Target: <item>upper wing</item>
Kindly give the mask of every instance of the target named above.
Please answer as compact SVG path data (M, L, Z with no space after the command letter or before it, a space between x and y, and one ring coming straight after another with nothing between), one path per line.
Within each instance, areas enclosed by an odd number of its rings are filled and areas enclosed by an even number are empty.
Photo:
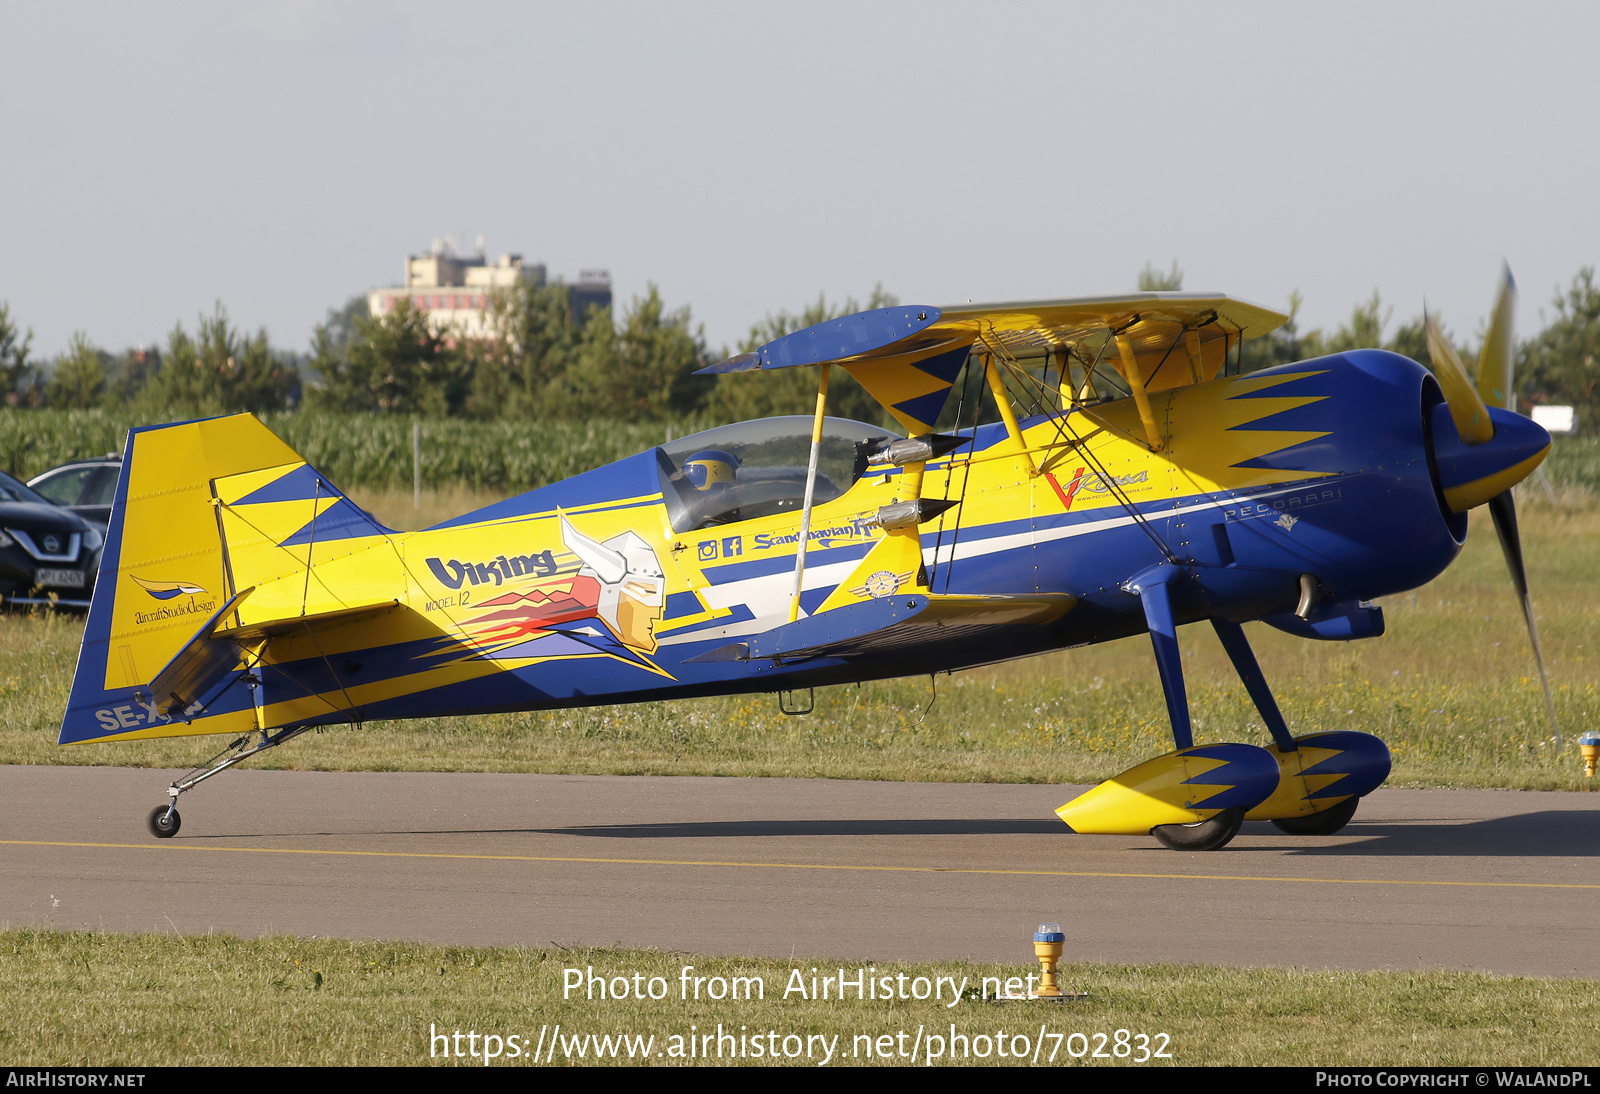
M833 363L841 364L914 435L930 431L969 352L979 343L996 352L1020 359L1064 351L1086 362L1097 358L1112 335L1120 335L1130 348L1146 390L1156 391L1215 378L1230 347L1243 340L1266 334L1289 319L1282 313L1215 293L1145 292L1114 296L947 306L896 306L828 320L699 371L705 375ZM1109 358L1119 371L1126 367L1117 353Z

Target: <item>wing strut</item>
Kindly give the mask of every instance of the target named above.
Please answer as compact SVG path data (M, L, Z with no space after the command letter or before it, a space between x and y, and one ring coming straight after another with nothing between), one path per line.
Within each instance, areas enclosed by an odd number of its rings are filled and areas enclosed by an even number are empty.
M1018 451L1018 455L1027 468L1030 479L1039 474L1028 451L1026 442L1021 432L1016 413L997 367L994 352L984 354L986 377L1007 430L1008 435Z
M800 538L797 549L793 590L788 621L794 623L799 617L802 584L814 499L814 488L818 470L827 394L832 364L826 363L822 365L815 413L811 446L800 529Z
M1069 410L1057 415L1052 413L1047 416L1059 439L1066 443L1071 450L1075 451L1091 466L1134 522L1142 528L1169 563L1178 564L1177 557L1098 459L1084 440L1072 426ZM991 368L997 356L1021 381L1038 386L1042 397L1048 402L1048 394L1039 379L1031 376L1012 358L1003 355L1003 346L1001 351L987 355L986 368ZM1089 413L1086 408L1079 407L1078 411L1085 414L1102 427L1111 428L1104 420ZM1003 382L995 394L1002 406L1008 406L1004 399L1005 391ZM1138 443L1136 438L1120 430L1114 430L1134 443ZM998 377L998 372L991 372L991 385Z
M1124 375L1130 387L1151 451L1160 452L1162 448L1162 438L1153 416L1152 410L1135 355L1126 337L1118 333L1114 338L1122 362Z

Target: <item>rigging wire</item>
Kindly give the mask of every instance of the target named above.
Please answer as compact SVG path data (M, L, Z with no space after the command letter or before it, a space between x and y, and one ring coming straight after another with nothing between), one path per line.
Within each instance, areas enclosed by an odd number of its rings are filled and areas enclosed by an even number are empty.
M365 720L318 640L315 631L307 620L302 619L302 625L328 671L334 683L339 689L347 704L344 712L348 714L350 724L359 729ZM324 698L323 702L327 702L333 707L331 702ZM338 708L334 707L337 713Z
M962 503L955 507L955 516L950 553L944 571L945 582L944 591L948 593L955 559L960 530L965 508L965 500L970 477L972 461L975 452L970 448L967 457L962 462L962 483L958 497ZM972 423L970 427L970 445L975 447L977 430L983 403L984 388L980 381L974 404ZM970 352L967 359L962 400L965 401L967 384L973 379L971 367L974 357ZM949 484L955 476L950 462L947 466L947 499L949 494ZM961 431L959 413L956 423L958 436ZM937 566L938 557L937 552L934 560ZM930 591L933 586L930 578Z
M300 611L301 616L305 616L305 609L308 598L309 581L313 564L317 530L316 522L319 515L317 507L320 497L320 489L323 484L319 474L314 480L315 485L311 508L310 537L305 566L305 574Z
M939 553L942 542L943 533L948 514L947 510L941 513L936 533L933 568L928 577L928 586L931 591L939 570ZM971 361L970 351L967 361L963 362L963 370L961 374L961 387L957 410L953 420L959 436L961 418L963 413L970 379L966 367ZM949 500L953 477L952 462L947 460L945 464L945 500Z
M1073 447L1095 471L1101 481L1134 522L1148 537L1167 561L1176 565L1179 561L1176 555L1095 455L1070 423L1069 414L1064 412L1059 417L1051 413L1048 417L1059 438ZM1009 371L1027 383L1043 386L1040 381L1019 366L1015 359L1000 346L996 355ZM1068 443L1062 436L1063 430L1072 436ZM985 339L985 345L991 344Z

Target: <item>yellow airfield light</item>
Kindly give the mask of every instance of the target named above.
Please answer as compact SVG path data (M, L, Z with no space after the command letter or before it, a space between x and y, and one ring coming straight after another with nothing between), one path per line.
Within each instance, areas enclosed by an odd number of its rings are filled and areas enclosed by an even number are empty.
M1057 966L1064 949L1064 937L1059 924L1049 923L1041 925L1033 937L1035 955L1041 966L1041 985L1036 993L1037 998L1058 999L1065 997L1057 982Z
M1592 730L1583 734L1579 740L1580 752L1584 762L1586 777L1591 778L1596 776L1597 766L1600 762L1600 733Z

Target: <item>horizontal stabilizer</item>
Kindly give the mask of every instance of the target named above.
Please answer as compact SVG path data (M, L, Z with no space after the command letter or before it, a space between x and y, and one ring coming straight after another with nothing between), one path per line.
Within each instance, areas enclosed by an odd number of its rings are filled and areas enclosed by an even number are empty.
M254 621L246 625L219 632L219 636L242 642L250 642L306 631L315 633L333 626L342 625L382 614L397 607L400 600L391 598L376 603L279 618Z
M730 644L689 659L693 662L758 661L795 662L820 658L851 659L942 645L968 638L997 626L1053 623L1076 604L1076 598L1061 593L1020 596L967 596L912 593L877 598L850 604L765 631L746 642Z
M253 590L247 588L228 600L179 651L149 686L149 698L141 697L141 701L152 702L165 717L188 721L203 705L203 701L226 679L249 670L251 660L259 660L260 646L271 639L297 631L315 632L392 610L399 602L395 600L325 612L261 621L225 629L220 625Z

